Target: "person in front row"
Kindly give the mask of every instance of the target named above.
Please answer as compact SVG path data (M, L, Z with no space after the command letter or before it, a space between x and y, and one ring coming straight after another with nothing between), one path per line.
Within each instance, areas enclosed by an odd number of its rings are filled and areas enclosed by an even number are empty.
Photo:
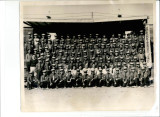
M27 87L29 90L32 89L33 79L33 74L34 73L30 72L27 78Z
M111 86L113 83L113 78L111 72L110 74L110 69L108 68L106 68L107 73L105 74L106 84L107 87Z
M114 85L115 87L119 86L121 81L121 77L119 72L119 68L116 68L116 71L114 75Z
M122 82L121 86L125 87L128 86L129 78L128 80L129 74L129 73L126 66L123 68L122 77Z
M40 87L43 88L48 88L48 78L46 74L46 70L43 70L43 75L41 76L40 83Z
M84 71L84 75L82 77L83 88L86 87L88 87L88 76L87 71Z

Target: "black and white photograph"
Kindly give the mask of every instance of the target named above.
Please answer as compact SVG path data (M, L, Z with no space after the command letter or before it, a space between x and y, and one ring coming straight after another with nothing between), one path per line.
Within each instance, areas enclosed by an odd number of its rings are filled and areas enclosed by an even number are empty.
M20 45L21 67L21 111L28 112L40 112L69 111L136 111L134 110L143 111L152 109L155 102L155 81L154 77L155 55L154 51L155 39L155 16L154 3L152 0L149 2L145 2L118 0L119 1L105 2L92 1L84 2L20 2Z

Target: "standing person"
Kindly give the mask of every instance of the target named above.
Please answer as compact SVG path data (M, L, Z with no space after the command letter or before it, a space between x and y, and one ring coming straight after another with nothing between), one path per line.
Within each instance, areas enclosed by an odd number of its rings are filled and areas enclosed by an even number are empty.
M138 80L140 80L141 72L142 72L140 67L140 63L138 61L136 64L136 72L138 76L136 77L138 77L135 82L136 86L139 86L140 85L140 81Z
M34 40L33 38L34 42L34 47L36 47L39 41L39 39L37 33L34 34Z
M100 70L99 79L99 86L105 86L106 84L106 80L105 76L102 72L102 70Z
M119 73L119 68L116 68L116 73L114 75L114 86L116 87L120 85L120 81L121 77Z
M143 64L144 68L143 66L143 80L144 78L143 82L143 86L148 86L150 84L150 80L149 80L151 72L150 72L149 68L147 68L145 61Z
M82 86L82 74L81 74L79 69L78 68L76 75L74 76L76 80L76 86L78 87Z
M72 80L73 75L71 74L71 70L68 70L68 74L66 76L66 87L72 87L71 78Z
M84 75L82 77L83 88L88 87L88 76L87 71L84 71Z
M26 63L28 73L30 71L30 67L31 57L32 59L31 51L29 49L26 55Z
M99 74L97 76L97 86L100 87L101 87L101 81L103 78L103 76L102 69L99 69Z
M129 73L126 66L123 68L122 77L122 84L120 84L124 87L128 86L129 80Z
M33 78L33 74L34 73L30 72L27 78L27 87L29 90L32 89L32 84Z
M105 74L106 86L108 87L112 85L113 83L113 78L111 72L110 74L110 69L108 68L106 68L107 73Z
M66 78L64 74L64 70L62 69L60 69L59 80L58 86L59 88L63 88L66 80Z
M97 86L96 82L97 84L97 77L95 73L95 70L93 69L91 69L91 75L88 77L90 77L89 86L93 87L91 86Z
M50 70L52 71L51 74L49 76L49 88L55 88L56 86L55 81L57 76L55 72L55 69L54 68Z
M32 58L30 64L30 72L35 73L35 72L37 61L34 53L32 56Z
M43 65L41 61L41 58L38 58L38 63L36 64L36 68L37 78L40 82L40 77L42 73L43 67Z
M43 75L41 76L40 83L40 87L43 88L47 88L48 84L48 78L46 74L46 70L43 70Z
M134 66L133 68L132 66L131 71L129 77L129 86L133 86L134 84L134 80L137 79L138 75L136 74Z

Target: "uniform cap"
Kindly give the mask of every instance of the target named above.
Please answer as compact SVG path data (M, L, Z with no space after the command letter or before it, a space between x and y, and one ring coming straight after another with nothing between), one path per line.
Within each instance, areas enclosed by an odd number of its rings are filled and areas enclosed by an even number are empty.
M43 36L46 34L42 33Z
M31 35L31 32L28 32L28 35Z
M55 71L55 69L51 69L51 71Z
M52 66L55 66L55 64L52 64Z
M140 65L140 63L138 62L135 64Z
M43 70L43 73L46 73L46 70Z
M134 66L133 68L132 66L131 70L135 70Z
M47 62L50 60L48 59L44 60Z
M38 34L36 33L34 33L34 36Z
M127 70L127 67L125 65L124 70Z

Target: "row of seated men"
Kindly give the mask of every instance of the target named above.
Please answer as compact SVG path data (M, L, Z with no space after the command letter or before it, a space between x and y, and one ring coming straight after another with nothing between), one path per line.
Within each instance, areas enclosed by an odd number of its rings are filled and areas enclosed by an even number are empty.
M54 87L61 87L61 84L63 88L65 86L67 87L71 85L81 86L86 87L84 86L101 86L106 85L106 81L107 80L103 81L106 78L106 75L109 75L110 78L108 78L111 82L106 86L110 86L111 84L114 86L120 85L121 86L122 80L123 82L125 77L127 84L125 85L123 84L122 86L126 86L129 82L129 86L136 85L136 86L141 85L141 86L148 85L150 75L150 69L146 68L146 63L144 61L142 67L139 62L136 62L136 64L133 64L132 62L129 64L125 64L122 66L116 66L115 68L111 62L109 67L105 65L103 66L105 67L99 66L96 69L95 65L94 63L90 69L87 64L84 68L81 66L78 67L80 68L75 68L77 67L73 66L73 69L70 69L66 66L62 64L59 64L57 69L55 65L56 64L52 64L52 68L51 66L50 69L48 69L41 67L41 62L40 58L39 61L34 71L30 70L30 75L28 75L27 80L28 87L32 87L32 84L36 85L36 87L53 87L51 86L50 85L54 84L53 88ZM84 83L83 76L85 76L88 84ZM113 84L113 80L117 79L116 78L116 76L119 80L116 82L114 81L115 84ZM79 76L81 76L81 82L79 81L77 80ZM96 81L92 81L96 76ZM124 73L126 73L124 78L123 75ZM136 84L134 81L136 78ZM74 80L74 84L72 81L72 80ZM67 84L70 83L71 82L71 84ZM93 76L94 73L94 78ZM97 81L98 80L99 78L99 81ZM43 71L43 75L42 73ZM87 73L87 77L86 75ZM68 76L69 74L69 78ZM119 81L120 79L120 83ZM44 84L43 82L44 80ZM63 80L63 84L62 82Z
M73 87L92 87L97 86L95 87L108 86L116 86L114 87L121 86L125 87L128 86L146 86L150 85L150 78L151 74L150 69L149 70L146 66L146 64L144 61L143 66L142 68L138 62L136 65L137 66L131 65L128 68L127 64L122 67L112 68L114 67L107 67L103 68L99 67L100 68L93 68L95 67L90 68L86 67L82 69L83 68L77 69L67 69L60 65L58 69L54 69L56 68L54 67L50 70L40 70L35 70L36 76L33 72L29 72L29 75L27 75L27 88L29 89L41 87L42 88L54 88ZM43 73L40 76L40 71Z

